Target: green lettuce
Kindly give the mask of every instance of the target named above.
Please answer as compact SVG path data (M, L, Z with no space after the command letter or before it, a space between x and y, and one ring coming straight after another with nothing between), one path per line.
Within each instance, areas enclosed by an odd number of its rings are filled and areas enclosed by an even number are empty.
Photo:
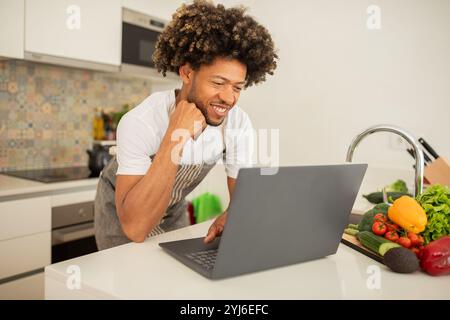
M436 240L446 235L450 235L450 188L448 187L437 184L429 187L420 195L416 199L421 205L426 213L428 221L427 225L423 233L422 233L426 243Z
M408 189L405 181L404 181L400 179L385 187L387 193L388 192L399 192L408 193Z

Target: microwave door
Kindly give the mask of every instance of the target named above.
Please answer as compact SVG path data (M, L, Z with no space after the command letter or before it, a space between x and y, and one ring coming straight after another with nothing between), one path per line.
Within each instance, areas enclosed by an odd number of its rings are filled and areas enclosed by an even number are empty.
M152 56L155 50L157 40L160 34L160 32L123 22L122 39L122 62L131 65L154 68L154 64L152 60Z

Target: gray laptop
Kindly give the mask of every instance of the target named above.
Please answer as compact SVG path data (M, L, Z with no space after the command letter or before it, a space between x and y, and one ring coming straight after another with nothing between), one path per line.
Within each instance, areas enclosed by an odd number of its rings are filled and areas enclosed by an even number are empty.
M299 166L281 167L275 175L261 175L261 168L241 168L229 208L227 221L222 236L209 244L204 244L203 237L162 243L159 244L165 251L184 264L208 278L219 279L317 259L336 253L339 244L367 168L367 164L345 164L341 165Z

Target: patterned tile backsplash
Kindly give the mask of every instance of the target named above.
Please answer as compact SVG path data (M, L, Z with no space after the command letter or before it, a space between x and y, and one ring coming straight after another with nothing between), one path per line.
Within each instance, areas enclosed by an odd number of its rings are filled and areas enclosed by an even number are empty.
M120 111L125 103L135 106L150 94L150 80L119 76L114 74L49 65L17 60L0 61L0 171L87 165L88 157L85 150L92 147L92 126L94 113L97 108L113 111Z

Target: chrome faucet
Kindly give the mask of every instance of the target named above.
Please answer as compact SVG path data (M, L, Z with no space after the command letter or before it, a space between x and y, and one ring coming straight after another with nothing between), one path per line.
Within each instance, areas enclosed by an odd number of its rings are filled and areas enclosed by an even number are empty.
M390 125L377 125L369 128L359 134L354 138L349 147L347 153L346 162L352 162L353 155L355 150L357 146L362 140L362 139L371 134L377 132L389 132L394 133L402 137L412 146L415 159L415 190L414 197L421 194L423 191L423 183L424 161L424 156L419 144L412 134L405 130L396 126Z

